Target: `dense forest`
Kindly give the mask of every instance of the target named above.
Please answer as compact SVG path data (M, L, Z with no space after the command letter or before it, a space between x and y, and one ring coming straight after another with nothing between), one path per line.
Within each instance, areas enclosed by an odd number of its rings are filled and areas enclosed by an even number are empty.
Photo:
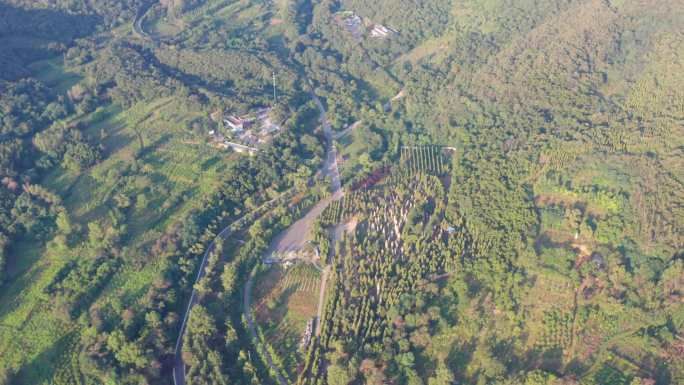
M433 385L460 384L674 385L684 383L684 8L678 0L374 0L49 0L0 0L0 384L170 384L180 356L187 384ZM266 107L279 129L250 156L220 142L234 134L223 116L247 116ZM307 246L317 257L271 265L271 242L321 202L328 206L315 219ZM343 196L332 198L321 169L332 147L336 150ZM333 132L319 123L319 97Z

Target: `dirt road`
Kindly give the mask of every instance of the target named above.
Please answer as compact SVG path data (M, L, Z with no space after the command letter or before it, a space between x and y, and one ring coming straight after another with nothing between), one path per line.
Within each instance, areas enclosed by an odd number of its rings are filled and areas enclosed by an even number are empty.
M350 125L345 129L341 131L334 133L334 139L338 140L343 137L355 130L356 128L360 126L363 122L362 120L359 120Z
M321 321L325 298L325 294L327 282L330 271L330 266L325 266L327 267L323 270L319 294L319 299L317 311L316 326L315 336L319 337L322 329L322 325Z

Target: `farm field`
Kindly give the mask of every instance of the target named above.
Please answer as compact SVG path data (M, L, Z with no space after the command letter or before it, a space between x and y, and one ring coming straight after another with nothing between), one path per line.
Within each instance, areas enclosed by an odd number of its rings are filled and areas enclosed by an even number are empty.
M181 15L174 15L169 13L169 9L159 5L154 6L146 15L142 28L154 38L169 39L178 39L193 38L201 32L217 28L225 28L235 33L250 34L256 36L257 33L272 36L271 29L278 29L277 24L266 20L272 16L271 8L261 3L247 0L232 1L222 0L211 0Z
M168 226L191 210L193 197L213 192L218 186L215 176L231 162L231 157L206 145L186 143L183 138L184 124L194 118L193 113L185 109L183 101L166 98L138 104L126 110L113 106L103 106L91 113L70 120L69 124L84 125L84 135L98 139L107 160L84 172L74 172L60 167L45 176L41 182L48 190L63 197L62 203L70 215L71 226L86 229L110 215L112 207L118 207L120 217L118 226L126 227L118 236L132 249L149 242ZM8 268L8 280L0 295L0 348L3 365L24 368L17 373L16 383L39 383L55 377L70 384L68 371L79 367L70 363L65 367L55 367L52 362L76 362L80 353L80 335L86 330L62 319L63 304L53 303L48 294L49 289L71 265L87 255L87 250L66 245L57 246L48 240L37 235L26 237L15 244L12 250L23 257L12 261ZM154 278L170 267L165 261L149 260L140 266L123 268L100 283L99 296L89 306L122 308L133 307ZM51 60L36 64L45 81L65 90L79 81L78 77L63 71L58 61ZM135 160L141 143L132 127L144 130L145 155Z
M293 266L285 267L278 265L273 266L256 279L257 284L254 293L254 308L258 325L262 329L266 342L275 350L282 361L291 379L297 378L303 364L303 358L308 348L308 343L302 347L302 342L308 325L316 317L321 274L313 265L301 262L295 262Z

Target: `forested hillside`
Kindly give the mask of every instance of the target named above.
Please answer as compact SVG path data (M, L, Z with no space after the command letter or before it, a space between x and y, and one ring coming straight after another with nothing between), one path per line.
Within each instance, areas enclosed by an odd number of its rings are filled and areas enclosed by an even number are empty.
M684 383L684 4L679 0L183 0L58 0L52 1L0 0L0 384L170 384L180 364L186 384L404 384L408 385L491 384L673 385ZM306 243L310 253L272 267L271 242L319 202L325 202ZM252 157L229 144L251 123L261 113L275 130L271 136L248 143ZM321 166L334 148L343 190L332 199ZM193 289L195 294L184 334L180 333ZM325 114L333 132L318 121Z
M323 2L314 9L313 43L325 48L318 57L307 47L301 58L318 72L354 79L342 91L329 87L331 112L346 107L338 126L361 119L363 124L342 140L351 155L365 152L371 156L349 158L342 171L352 183L397 158L400 145L443 145L455 148L446 223L459 229L466 242L461 260L442 300L458 303L450 317L425 323L433 338L405 347L400 337L388 338L387 331L354 318L337 330L370 328L361 338L332 344L312 354L321 361L313 365L323 380L326 364L346 365L345 373L335 376L372 382L377 368L383 368L385 378L407 383L449 381L438 367L443 363L461 383L547 383L551 377L586 383L673 383L682 382L681 339L682 327L683 165L681 160L684 128L682 81L683 8L675 2L606 2L600 1L490 2L464 1L439 3L449 8L447 25L443 24L444 13L432 13L429 34L402 33L401 23L424 24L421 10L399 20L402 10L392 2L376 2L368 8L352 2ZM399 29L399 47L389 40L355 39L346 26L328 22L340 10L357 12L365 23L366 18ZM372 82L384 72L405 88L405 98L393 103L388 115L376 100L384 103L395 94L383 88L393 82ZM368 305L363 304L357 316L365 319ZM408 364L401 352L412 354L416 361ZM341 65L348 71L336 71L331 59ZM357 356L357 367L345 360ZM370 359L375 369L363 371ZM326 383L336 383L328 370ZM542 368L526 377L519 373ZM319 79L324 89L330 76ZM372 136L379 133L385 138L377 142ZM394 334L404 330L393 323Z
M195 42L187 43L193 49L177 50L134 34L132 23L150 4L142 2L38 2L4 1L0 3L1 74L0 91L0 285L0 384L169 383L176 337L194 278L206 247L227 224L254 211L265 202L286 211L287 204L274 198L289 196L296 187L305 184L323 156L314 123L315 111L308 103L296 68L246 37L240 47L201 51ZM212 130L223 130L220 113L240 113L272 103L272 72L278 73L280 119L284 128L255 159L213 146L207 135ZM173 7L181 18L202 4ZM204 59L222 67L212 71ZM232 26L249 29L249 23ZM178 38L180 44L193 36Z

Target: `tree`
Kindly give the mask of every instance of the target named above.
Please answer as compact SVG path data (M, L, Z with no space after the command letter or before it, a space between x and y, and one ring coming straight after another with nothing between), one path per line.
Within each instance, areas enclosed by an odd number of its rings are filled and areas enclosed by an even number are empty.
M232 262L225 265L225 266L223 271L221 275L221 281L223 289L223 295L227 297L233 294L235 288L237 275L235 266Z
M418 374L414 369L404 369L406 380L406 385L424 385L423 381Z
M149 359L144 356L141 348L135 344L127 341L125 336L121 330L116 330L111 333L107 339L107 344L109 348L114 354L117 360L124 365L131 365L137 368L145 368L149 363Z
M197 305L192 308L188 322L187 328L190 335L199 337L206 341L207 340L216 334L216 328L215 321L206 308L200 305Z
M4 363L0 368L0 384L4 385L7 384L11 384L14 375L11 368L6 367Z
M524 385L553 385L556 380L556 376L550 373L546 372L542 370L535 370L530 372L525 375Z
M72 226L71 221L68 214L66 210L62 210L57 216L56 220L56 224L58 229L62 234L66 236L70 235L70 234L72 230Z
M334 365L329 366L327 370L327 379L328 385L348 385L352 380L349 376L345 368L337 364L332 364Z
M88 225L88 238L91 248L96 249L106 248L105 243L105 233L101 226L98 222L89 222Z
M454 383L455 379L454 375L444 363L443 361L440 361L435 371L435 376L428 379L428 385L451 385Z
M64 157L63 163L66 168L76 172L81 171L94 165L101 159L101 153L99 149L84 142L78 142L74 143L68 143Z

